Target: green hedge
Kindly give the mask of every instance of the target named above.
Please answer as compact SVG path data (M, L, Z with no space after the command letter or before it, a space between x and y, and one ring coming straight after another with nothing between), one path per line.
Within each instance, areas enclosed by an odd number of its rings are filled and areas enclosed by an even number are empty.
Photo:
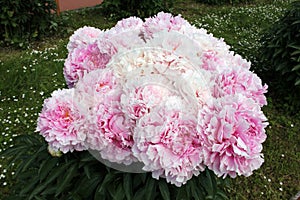
M39 37L39 36L47 33L57 27L57 23L55 21L55 16L53 12L56 8L55 0L1 0L0 3L0 45L17 45L21 47L25 46L27 42Z

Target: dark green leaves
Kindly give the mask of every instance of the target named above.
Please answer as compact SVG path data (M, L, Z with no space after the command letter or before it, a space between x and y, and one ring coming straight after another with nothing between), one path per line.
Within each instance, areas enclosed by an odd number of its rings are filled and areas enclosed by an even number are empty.
M261 57L264 62L270 62L269 73L272 73L272 69L279 72L283 75L283 81L287 80L291 81L296 85L298 85L298 78L300 78L300 25L299 21L300 11L300 1L293 1L283 17L268 30L262 38L263 45L261 49Z
M40 136L36 135L23 135L16 139L16 145L1 154L10 157L13 161L14 155L19 155L20 160L17 164L17 169L18 173L15 178L15 184L11 193L11 199L18 197L22 199L51 199L55 200L62 199L76 199L80 200L84 199L107 200L154 200L158 199L167 200L175 199L179 200L194 199L227 199L221 184L222 179L218 179L211 171L207 170L201 173L198 177L194 177L181 187L177 187L167 183L165 179L161 178L158 180L152 178L151 173L125 173L109 168L105 166L94 158L87 152L76 152L65 154L61 157L52 157L47 151L47 145L43 140L39 140ZM26 151L24 147L27 147Z

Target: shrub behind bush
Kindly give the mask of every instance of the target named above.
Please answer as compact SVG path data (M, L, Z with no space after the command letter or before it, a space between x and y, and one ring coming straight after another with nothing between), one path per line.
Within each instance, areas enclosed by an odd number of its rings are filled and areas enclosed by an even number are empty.
M284 16L269 29L266 32L262 38L261 37L262 45L260 52L260 60L262 66L264 66L263 70L263 74L269 85L272 93L276 96L281 96L277 99L282 99L282 102L276 102L283 106L283 109L291 114L296 114L300 109L300 33L300 0L291 3Z
M0 1L0 40L0 44L11 44L15 45L24 46L27 41L31 40L40 36L40 35L48 33L50 29L55 29L57 25L54 19L55 14L54 16L51 12L56 8L55 0L34 0L26 1L22 0L6 1L2 0L4 1Z
M252 0L196 0L199 2L213 5L217 5L230 4L248 3L254 1Z
M261 51L262 60L271 64L268 70L272 71L276 71L280 72L285 79L292 82L296 85L300 85L300 1L292 2L284 17L276 23L274 25L264 36L262 39L263 45Z
M106 12L112 16L119 18L131 16L137 16L142 18L151 16L158 13L160 11L168 11L172 8L173 4L173 0L105 0L102 5Z

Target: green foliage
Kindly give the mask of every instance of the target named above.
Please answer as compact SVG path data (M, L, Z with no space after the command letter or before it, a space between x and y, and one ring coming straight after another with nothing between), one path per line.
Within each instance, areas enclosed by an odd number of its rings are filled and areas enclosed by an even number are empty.
M262 60L271 64L267 70L280 72L284 78L288 81L292 81L296 85L300 85L300 0L292 2L286 13L283 18L282 18L269 29L262 38L263 45L261 50Z
M12 163L16 163L15 184L8 199L82 199L121 200L125 199L130 200L138 200L142 199L149 200L161 199L165 200L176 199L228 199L223 189L226 187L227 179L218 179L211 171L207 170L199 175L199 176L189 180L187 184L179 188L173 185L167 184L165 179L156 180L152 178L150 173L125 173L106 167L92 156L89 152L77 152L65 154L61 157L51 157L47 150L47 145L39 135L23 135L15 138L15 145L0 154L8 159Z
M247 3L253 2L252 1L254 0L196 0L199 2L208 4L212 5L216 5L231 4Z
M39 37L39 36L57 28L57 23L54 19L53 11L57 8L54 0L34 0L26 1L20 0L6 1L2 0L0 3L0 37L1 45L6 44L10 44L17 45L23 48L27 42Z
M276 95L280 95L284 97L282 100L284 100L283 104L287 104L288 111L296 113L300 110L300 101L299 103L300 95L300 0L291 3L284 16L269 29L266 32L262 38L261 57L261 62L263 63L265 72L264 73L267 79L271 85L272 89L276 90Z
M142 17L142 18L151 16L152 15L156 14L160 11L170 11L173 5L173 0L111 0L107 1L104 1L102 5L108 15L109 13L111 17L122 18L122 17L135 16Z

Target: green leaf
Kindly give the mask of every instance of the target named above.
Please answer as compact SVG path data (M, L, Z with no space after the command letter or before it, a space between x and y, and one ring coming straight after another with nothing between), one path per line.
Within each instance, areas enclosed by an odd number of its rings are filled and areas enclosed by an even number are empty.
M300 24L300 20L297 20L293 22L292 25Z
M56 158L50 157L48 160L44 161L39 170L38 173L40 180L41 181L43 181L54 167L57 165L58 165L58 158Z
M291 55L294 56L298 54L300 54L300 50L297 50L293 52L292 51Z
M132 175L128 173L124 173L123 178L123 186L126 198L128 199L126 200L131 200L133 196Z
M58 187L55 195L56 197L61 193L63 192L65 188L69 185L69 183L72 179L74 177L77 175L77 170L78 166L75 164L73 164L66 172L65 176L64 176L63 180Z
M204 176L201 180L201 185L204 187L208 194L208 198L210 196L212 196L213 199L216 192L216 183L214 179L215 178L211 176L211 172L207 169L205 171L205 178Z
M205 192L200 190L201 188L203 191L202 187L201 187L197 185L197 180L196 182L194 177L191 181L190 179L190 183L188 183L190 188L190 190L194 199L204 199L205 197L203 193Z
M300 79L296 81L295 84L296 86L300 85Z
M143 187L139 189L134 195L133 200L140 200L145 198L145 188Z
M182 186L183 187L178 188L178 192L176 198L176 200L186 200L187 198L186 187Z
M4 157L13 156L17 153L20 152L18 153L23 152L21 153L26 152L27 149L28 151L28 146L24 145L20 145L22 146L14 146L5 150L2 152L0 154L1 158L2 156Z
M107 190L106 189L106 188L111 181L112 183L115 177L115 174L111 173L110 173L106 174L106 175L103 181L102 182L101 186L97 191L98 193L102 193Z
M31 179L29 183L20 191L20 194L21 196L26 194L30 191L34 191L33 190L36 186L38 184L39 180L36 176L35 178ZM33 177L36 175L33 173L32 176Z
M218 190L217 194L218 198L224 200L228 200L229 199L225 193L223 191L219 190Z
M159 180L158 184L161 195L162 196L164 200L170 200L170 192L166 182L164 181L166 180Z
M155 195L153 194L155 194L156 186L155 181L152 177L148 177L148 179L146 183L145 190L146 188L146 193L144 198L147 200L149 200L154 199Z
M295 49L300 50L300 45L293 44L291 44L289 45L287 46Z
M116 184L115 193L112 195L114 200L118 200L126 198L125 197L125 193L123 187L123 186L120 182L117 186Z
M101 176L98 174L93 174L91 179L89 179L86 177L79 183L82 183L78 186L79 188L78 193L83 196L84 199L91 199L92 196L93 198L96 189L100 184Z
M25 171L29 166L30 168L30 165L34 162L35 162L37 157L40 156L40 153L45 150L43 146L36 152L35 153L35 154L30 157L27 161L26 163L25 161L21 168L21 171Z
M300 64L297 65L291 69L293 70L291 71L295 71L300 69Z
M89 179L91 178L90 167L90 166L86 164L86 165L83 166L84 171L86 175Z

